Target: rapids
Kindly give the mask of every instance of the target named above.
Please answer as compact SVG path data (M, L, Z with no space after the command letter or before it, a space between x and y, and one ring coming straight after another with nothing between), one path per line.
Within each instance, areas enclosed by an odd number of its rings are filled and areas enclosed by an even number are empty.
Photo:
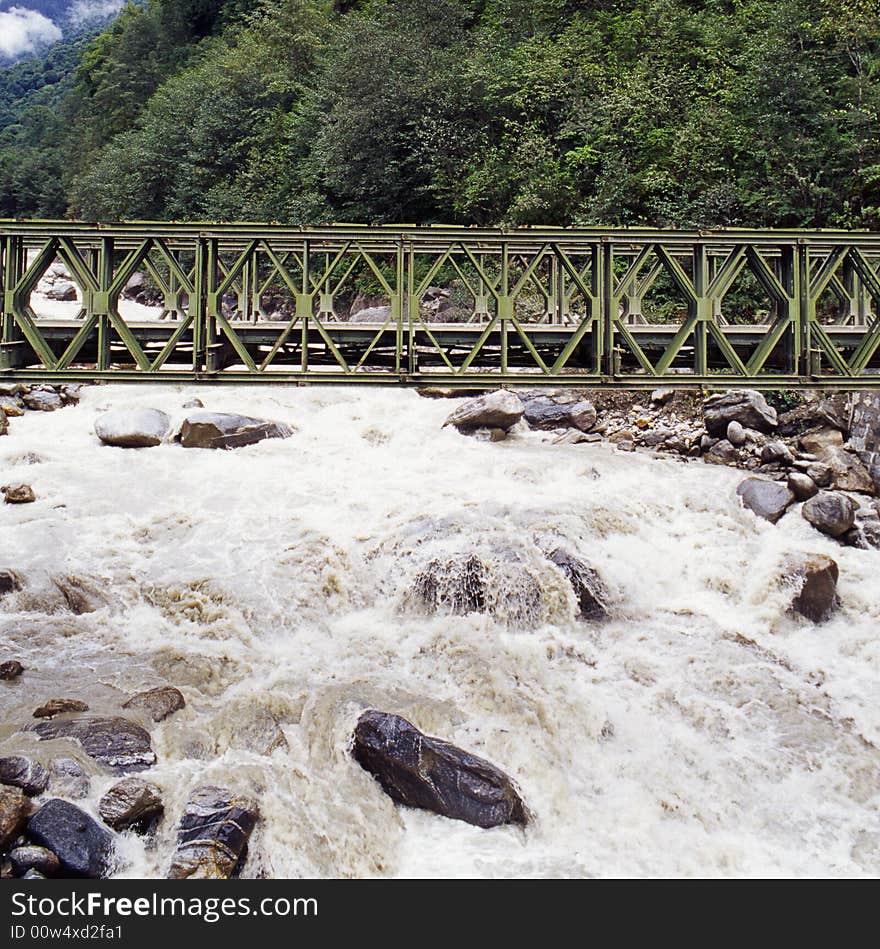
M18 682L0 684L0 754L73 755L93 773L88 811L114 781L67 741L41 743L21 731L41 702L59 696L85 699L94 711L116 714L130 692L167 683L183 690L188 707L150 729L160 763L146 776L162 787L167 811L153 847L133 835L122 835L120 877L162 876L167 868L184 799L197 783L218 783L258 797L261 813L244 876L868 876L880 873L880 635L880 553L842 547L812 529L794 507L776 527L741 509L734 492L742 471L616 452L606 445L553 445L547 433L525 432L493 445L440 428L455 403L422 399L412 392L361 388L134 386L88 387L79 406L10 420L10 436L0 439L1 483L28 481L39 496L35 505L0 507L1 562L26 578L25 589L0 601L0 658L19 658L28 670ZM484 830L425 813L397 809L346 751L356 718L368 706L402 714L422 729L487 758L513 776L535 818L528 827ZM142 451L104 447L93 434L94 419L104 408L157 407L181 418L183 402L197 395L209 408L290 422L295 436L228 452L189 450L170 444ZM487 615L423 615L411 597L413 578L429 563L458 553L475 554L488 566L495 598ZM794 550L827 553L840 563L841 611L820 627L785 612L792 592L779 582L780 563ZM609 587L612 616L600 624L577 621L573 591L545 553L558 545L590 561ZM78 577L106 600L91 614L72 615L50 578L60 574Z

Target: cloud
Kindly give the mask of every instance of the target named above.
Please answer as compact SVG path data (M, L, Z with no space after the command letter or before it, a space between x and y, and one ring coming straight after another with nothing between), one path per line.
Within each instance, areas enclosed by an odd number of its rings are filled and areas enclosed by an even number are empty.
M71 5L68 15L72 23L78 25L89 22L108 18L120 10L128 0L76 0Z
M10 59L34 52L41 46L61 40L62 32L52 20L33 10L15 6L6 11L0 12L0 57Z

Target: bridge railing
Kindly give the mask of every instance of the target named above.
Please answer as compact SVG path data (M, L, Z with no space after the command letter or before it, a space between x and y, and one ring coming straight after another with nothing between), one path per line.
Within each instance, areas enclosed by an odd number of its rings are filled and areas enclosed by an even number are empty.
M305 230L260 225L86 224L63 222L0 222L1 375L5 378L89 378L384 382L388 383L653 385L666 380L678 385L880 386L880 233L727 230L688 232L638 229L551 229L490 230L466 228L337 226ZM46 276L62 277L64 300L46 299Z

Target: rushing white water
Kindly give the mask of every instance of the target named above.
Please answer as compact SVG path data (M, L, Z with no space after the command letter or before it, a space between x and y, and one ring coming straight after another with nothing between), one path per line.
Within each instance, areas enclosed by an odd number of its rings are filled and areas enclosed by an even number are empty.
M39 743L21 730L40 701L57 696L83 698L94 711L116 713L129 692L168 683L185 692L187 708L151 729L160 764L148 775L163 788L167 811L155 848L125 834L121 877L164 874L183 802L196 783L218 783L255 795L262 810L245 876L347 876L872 875L880 871L880 687L880 553L843 548L814 531L794 509L775 527L740 508L734 492L742 472L618 453L603 445L556 446L540 433L523 433L491 445L440 427L455 403L376 389L111 387L88 388L79 407L11 420L11 434L0 441L2 480L31 482L39 501L0 511L3 563L24 575L28 586L0 602L0 658L19 657L28 671L18 683L0 683L0 752L32 754L44 761L70 751L94 773L88 810L113 782L68 742ZM480 829L422 812L398 810L346 751L353 724L366 707L401 713L423 729L487 758L513 775L535 817L529 828ZM136 451L103 447L93 435L93 421L104 407L154 406L181 417L183 402L197 394L208 408L279 419L297 426L295 436L229 452L188 450L173 444ZM490 567L499 598L495 615L425 616L406 597L414 575L429 561L455 551L475 551ZM785 612L792 591L779 583L780 563L793 551L828 552L840 565L841 612L819 627ZM545 551L562 545L592 562L611 590L613 617L600 624L577 621L573 593ZM108 600L105 609L75 617L50 581L59 574L81 577Z

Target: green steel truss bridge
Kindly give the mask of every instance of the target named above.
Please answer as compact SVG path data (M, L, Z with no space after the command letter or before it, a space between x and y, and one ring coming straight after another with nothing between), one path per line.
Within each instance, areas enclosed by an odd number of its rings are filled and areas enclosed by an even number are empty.
M155 223L98 224L0 221L0 380L342 383L471 387L523 384L634 388L659 386L880 388L880 234L866 232L527 228L523 229L345 225L299 230L276 226ZM44 275L63 271L69 275L67 304L46 299ZM125 300L134 275L152 293L150 309Z

